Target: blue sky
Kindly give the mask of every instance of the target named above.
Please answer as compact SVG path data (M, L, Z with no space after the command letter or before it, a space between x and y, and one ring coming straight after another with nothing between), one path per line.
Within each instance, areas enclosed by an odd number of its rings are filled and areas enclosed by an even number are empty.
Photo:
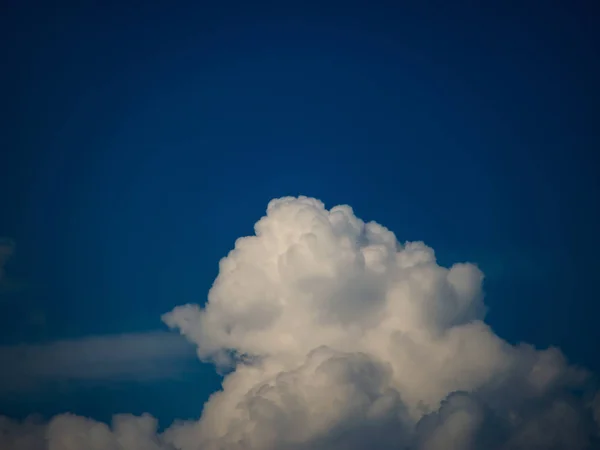
M557 345L575 362L599 371L595 345L599 341L597 284L599 241L598 127L593 118L600 100L598 38L590 9L528 8L468 11L354 6L263 8L241 4L218 7L170 7L47 9L12 5L2 19L2 49L9 68L0 74L3 98L0 235L12 236L19 245L9 267L11 276L27 281L26 292L1 295L0 344L35 343L166 329L159 317L180 303L203 302L217 272L219 259L226 255L238 237L250 234L271 198L302 194L318 197L329 206L349 203L360 217L387 225L402 240L422 240L435 249L441 263L472 260L487 274L488 323L510 342L527 341L540 346ZM152 381L104 380L100 387L84 382L59 392L0 394L0 411L20 417L35 410L48 415L67 410L105 420L113 411L150 412L166 422L177 416L194 416L220 380L211 368L192 361L182 363L180 378Z

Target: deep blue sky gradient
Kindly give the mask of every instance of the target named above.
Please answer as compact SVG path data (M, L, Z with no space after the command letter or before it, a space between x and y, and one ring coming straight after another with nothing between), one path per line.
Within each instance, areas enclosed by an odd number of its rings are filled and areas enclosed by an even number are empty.
M161 328L160 315L180 303L203 302L217 272L217 264L240 236L251 234L271 197L303 194L319 198L329 206L348 202L360 218L378 221L394 231L400 240L424 240L445 264L467 260L479 263L485 273L490 324L506 340L560 346L572 360L600 372L596 351L600 341L598 280L600 247L599 184L600 48L596 12L591 6L548 7L545 2L526 2L526 6L479 9L363 6L349 2L320 7L288 2L286 8L240 3L170 7L162 5L53 8L13 1L1 15L0 38L5 66L0 75L2 102L0 144L0 233L15 237L20 247L11 269L37 288L28 298L2 304L0 344ZM149 387L121 386L71 396L49 392L35 399L0 399L0 412L22 415L35 410L48 414L66 410L108 419L110 412L146 410L164 420L196 414L219 380L208 369L200 379ZM46 312L47 322L41 329L26 325L27 312L35 307Z

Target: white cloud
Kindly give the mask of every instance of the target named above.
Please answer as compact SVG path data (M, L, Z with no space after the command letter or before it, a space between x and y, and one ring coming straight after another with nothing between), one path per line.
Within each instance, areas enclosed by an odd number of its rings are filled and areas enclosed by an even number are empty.
M255 236L239 239L230 254L220 262L220 270L205 306L184 305L163 316L169 326L179 330L197 346L198 357L232 371L225 377L222 390L210 397L198 422L176 423L160 436L154 436L155 424L150 417L124 416L134 430L125 442L117 420L111 430L105 425L70 416L55 419L45 428L50 450L90 448L104 450L150 448L190 450L381 449L527 449L534 448L583 449L594 433L593 410L571 393L572 388L585 389L589 374L569 364L558 349L537 350L526 344L513 346L500 338L484 323L483 275L475 265L461 263L448 268L438 266L433 250L420 242L400 244L393 233L375 222L365 223L356 217L348 205L327 210L319 200L302 197L273 200L265 216L255 226ZM20 436L16 430L6 436Z
M0 416L0 448L4 450L126 450L168 450L169 447L161 443L157 431L157 421L149 415L144 415L137 417L128 414L114 415L111 426L89 419L69 414L63 414L54 417L47 425L38 418L31 418L21 423Z
M181 363L190 360L194 354L193 346L174 333L158 331L151 332L89 337L78 339L57 341L43 344L25 344L9 346L0 346L0 393L47 388L47 383L96 382L122 380L148 380L177 377L180 373Z

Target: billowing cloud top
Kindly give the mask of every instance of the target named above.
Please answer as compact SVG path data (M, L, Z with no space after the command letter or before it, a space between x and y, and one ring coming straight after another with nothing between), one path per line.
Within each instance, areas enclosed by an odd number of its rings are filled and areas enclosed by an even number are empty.
M433 250L420 242L399 243L391 231L376 223L361 221L347 205L328 209L317 199L303 197L272 200L265 215L255 226L255 236L238 239L232 252L220 262L220 270L205 306L183 305L164 315L163 320L195 343L199 357L231 372L224 378L223 388L209 399L199 421L176 423L160 435L155 435L156 425L151 417L116 416L113 428L75 416L59 416L46 425L27 423L5 425L4 448L39 448L24 443L24 430L46 436L49 450L99 449L261 450L342 449L583 449L592 443L597 434L598 400L587 399L585 389L590 377L585 371L569 365L558 349L537 350L526 344L513 346L501 339L485 324L482 285L483 275L475 265L460 263L448 268L438 266Z

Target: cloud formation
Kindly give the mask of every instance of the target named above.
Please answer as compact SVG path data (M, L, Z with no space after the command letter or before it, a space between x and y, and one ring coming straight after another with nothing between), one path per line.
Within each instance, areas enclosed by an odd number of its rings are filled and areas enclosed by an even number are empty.
M421 242L400 243L391 231L374 222L363 223L348 206L337 206L329 210L317 199L302 197L271 200L266 215L255 226L255 236L238 239L233 250L220 263L220 269L205 306L183 305L164 315L163 321L196 345L199 358L227 371L222 388L207 400L200 421L176 423L158 436L153 417L115 416L112 427L71 415L56 416L47 424L3 422L0 448L31 450L120 449L239 450L320 450L399 449L422 450L453 449L468 450L585 449L597 438L599 400L584 401L591 377L585 370L571 366L557 348L538 350L527 344L512 346L495 334L484 321L483 275L475 265L460 262L447 269L438 265L433 250Z
M151 332L90 337L39 344L26 344L7 346L0 346L0 393L24 391L47 388L48 384L57 383L67 384L81 382L92 383L134 380L145 381L178 377L182 364L194 357L193 346L174 333L159 331Z

